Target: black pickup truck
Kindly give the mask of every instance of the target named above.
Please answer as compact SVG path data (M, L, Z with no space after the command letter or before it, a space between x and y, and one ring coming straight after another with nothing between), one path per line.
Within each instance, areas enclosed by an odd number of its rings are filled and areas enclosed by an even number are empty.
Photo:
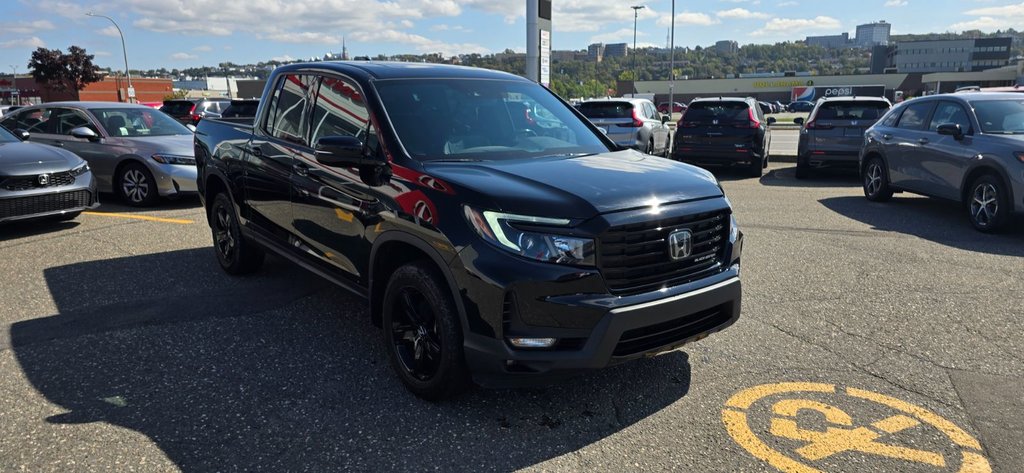
M257 271L267 250L295 263L368 300L369 319L381 329L389 360L404 385L418 396L435 401L456 394L472 380L487 387L532 384L670 350L728 327L739 318L741 295L739 268L742 238L720 184L711 174L696 167L619 148L573 108L542 86L507 73L455 66L364 62L324 62L280 67L270 77L253 126L202 119L195 136L198 181L220 266L231 275Z

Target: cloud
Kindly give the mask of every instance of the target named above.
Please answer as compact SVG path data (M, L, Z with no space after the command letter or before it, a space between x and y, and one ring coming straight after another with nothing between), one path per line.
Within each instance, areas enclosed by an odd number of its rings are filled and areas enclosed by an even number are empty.
M193 51L202 52L209 52L213 50L212 46L206 45L203 45L193 48Z
M117 28L111 25L95 31L101 35L110 37L119 38L120 36L119 32L118 32Z
M98 57L105 57L112 56L112 53L107 51L91 51L88 53Z
M465 33L470 33L474 31L459 25L438 24L430 27L430 31L453 31Z
M318 32L283 32L281 33L274 33L263 36L261 37L269 40L287 43L308 43L331 44L342 43L341 37Z
M720 21L704 13L684 12L676 15L675 20L676 25L708 26L720 23ZM671 16L658 18L656 24L663 27L671 25Z
M54 24L47 20L35 20L37 21L25 22L6 22L0 23L0 33L31 34L41 31L48 30L52 30L56 28Z
M295 58L291 57L292 56L285 54L287 55L271 57L271 60L279 62L288 62L295 61Z
M885 8L886 7L903 7L908 5L908 1L906 0L889 0L884 3Z
M590 38L590 43L610 43L631 42L633 37L633 28L623 28L618 30L606 33L595 35ZM647 36L645 32L637 30L637 37L640 38Z
M950 26L950 29L957 31L970 30L974 29L991 31L1012 28L1020 28L1020 24L1024 24L1024 3L1001 6L978 8L966 11L962 14L965 16L974 16L978 18L970 20L956 23Z
M751 36L768 36L774 34L792 34L805 31L822 30L837 30L841 28L841 23L837 19L826 16L818 16L812 19L804 19L774 18L768 21L762 28L751 33Z
M798 2L794 1L785 1L778 3L779 8L780 7L784 7L797 6L800 4Z
M720 11L716 12L716 14L719 18L734 19L766 19L770 17L770 15L766 13L749 11L743 8L736 8L728 10Z
M459 54L486 54L492 51L480 45L471 43L448 43L428 38L420 35L389 29L383 29L370 32L361 32L352 35L355 40L368 43L377 42L389 42L410 45L419 52L426 53L440 53L446 56L451 56Z
M32 37L16 39L0 42L0 49L33 49L46 46L45 42L41 39L35 36Z
M613 8L609 8L607 0L576 0L571 2L563 1L553 1L553 14L556 31L569 32L601 32L627 23L632 25L634 18L634 11L626 4ZM637 19L641 21L659 18L664 15L649 7L636 11ZM502 0L502 3L521 3L510 0Z
M169 55L169 59L180 61L185 60L193 60L198 59L198 56L191 54L183 52L180 52Z

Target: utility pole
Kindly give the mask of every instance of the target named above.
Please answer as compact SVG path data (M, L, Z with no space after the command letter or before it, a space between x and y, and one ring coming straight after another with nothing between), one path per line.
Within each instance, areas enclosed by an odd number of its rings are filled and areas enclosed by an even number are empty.
M12 72L12 84L11 101L11 105L20 105L20 91L17 86L16 79L17 79L16 74L17 65L10 65ZM17 102L15 101L15 97L18 97Z
M675 0L672 0L670 38L670 71L669 98L668 113L671 120L674 112L674 81L675 77L674 72L674 31L675 9Z
M637 29L637 25L638 11L646 7L642 5L635 5L630 7L634 10L633 54L633 84L632 82L633 87L632 96L635 97L636 89L636 82L638 79L638 74L636 66L636 47Z
M111 17L90 12L86 13L87 16L106 18L114 25L118 32L122 43L122 47L125 65L125 73L127 81L128 91L128 102L133 103L134 101L134 89L132 85L130 71L129 69L125 41L123 33L116 22Z

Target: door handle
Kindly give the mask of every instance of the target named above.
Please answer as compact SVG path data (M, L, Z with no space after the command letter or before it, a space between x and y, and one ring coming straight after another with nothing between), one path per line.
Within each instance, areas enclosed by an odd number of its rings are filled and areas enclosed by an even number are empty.
M309 168L306 164L298 163L293 165L293 170L297 175L302 176L307 176Z
M926 138L922 138L918 140L918 142L919 144L924 145L929 143L929 140Z

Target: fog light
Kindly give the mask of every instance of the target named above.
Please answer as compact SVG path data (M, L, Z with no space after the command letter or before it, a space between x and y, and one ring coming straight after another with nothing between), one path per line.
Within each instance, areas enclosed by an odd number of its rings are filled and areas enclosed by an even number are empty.
M550 348L557 342L557 338L517 338L508 338L509 343L518 348Z

